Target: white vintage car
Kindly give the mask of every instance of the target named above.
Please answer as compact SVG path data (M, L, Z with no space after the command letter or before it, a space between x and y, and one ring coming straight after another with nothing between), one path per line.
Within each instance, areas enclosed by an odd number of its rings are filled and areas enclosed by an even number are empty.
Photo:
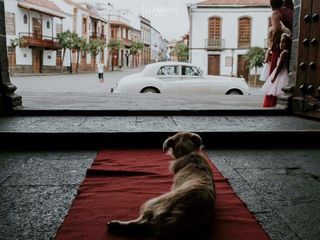
M202 74L198 67L189 63L179 62L160 62L147 65L142 72L130 75L124 77L117 83L116 87L111 88L111 92L118 93L146 93L183 94L202 94L225 95L237 94L240 95L249 95L249 88L244 78L239 78L223 76L211 76Z

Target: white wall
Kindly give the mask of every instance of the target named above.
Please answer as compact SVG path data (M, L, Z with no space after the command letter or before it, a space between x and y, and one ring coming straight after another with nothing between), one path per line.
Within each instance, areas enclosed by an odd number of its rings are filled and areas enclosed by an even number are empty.
M41 16L38 12L30 11L30 13L26 10L18 6L18 0L11 0L9 1L5 1L5 11L15 13L15 21L16 35L7 35L7 45L10 45L10 39L18 38L20 33L24 33L33 32L33 28L32 19L35 18L41 19ZM50 37L56 37L56 23L62 23L60 19L55 17L52 19L49 15L42 14L42 35ZM16 49L16 65L32 65L32 50L28 48L20 48L19 45ZM56 66L56 51L43 51L43 66ZM64 6L61 9L66 12L65 19L63 19L63 31L68 30L66 29L72 30L72 16L68 12L69 9ZM67 51L64 63L64 66L70 66L69 51ZM55 2L59 7L59 3L63 3L63 0L56 0ZM24 15L28 17L26 25L24 22ZM50 23L50 28L47 28L47 21L51 22ZM47 59L50 54L51 59ZM53 29L53 34L51 33Z
M232 53L230 49L238 49L238 19L245 16L252 18L251 46L264 47L265 39L267 38L268 26L268 19L271 14L271 9L267 8L202 8L200 9L193 9L192 16L190 40L190 55L192 63L200 66L206 74L208 70L208 56L209 52L205 49L205 39L208 39L208 20L210 17L217 16L222 19L222 38L224 41L224 50L214 53L220 55L220 75L230 75L231 71L231 67L225 67L225 57L232 57ZM237 56L245 54L247 50L235 50L233 56L234 57L233 63L233 74L237 74Z

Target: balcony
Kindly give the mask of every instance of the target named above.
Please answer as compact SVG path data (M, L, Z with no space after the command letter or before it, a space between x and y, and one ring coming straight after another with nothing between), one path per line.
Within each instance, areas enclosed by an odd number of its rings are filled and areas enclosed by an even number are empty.
M210 39L205 39L205 46L207 49L214 50L219 50L224 48L225 44L225 39L217 38L208 38Z
M99 39L103 41L105 44L106 42L106 35L95 33L97 32L92 32L90 37L90 41L92 39Z
M238 48L245 49L247 49L251 47L251 41L245 40L239 40L238 43Z
M62 49L62 48L59 43L57 38L55 37L48 36L42 35L35 33L19 33L19 37L21 40L20 46L23 47L35 48L36 47L44 48L46 50L57 50Z
M122 38L111 38L114 40L119 40L120 41L122 46L127 47L131 47L132 45L132 41L128 39Z

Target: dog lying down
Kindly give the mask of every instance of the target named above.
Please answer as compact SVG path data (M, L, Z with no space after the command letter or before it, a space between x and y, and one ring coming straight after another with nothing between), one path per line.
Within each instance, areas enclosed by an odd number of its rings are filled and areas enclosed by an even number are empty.
M170 169L174 175L174 181L170 192L169 192L147 201L141 206L140 215L137 219L129 221L115 221L108 222L108 231L115 235L120 235L136 237L143 236L151 236L160 239L199 239L204 237L212 225L215 200L215 188L213 180L213 174L209 165L205 157L200 152L202 144L201 137L197 134L186 132L180 132L166 140L163 145L163 149L171 154L173 158Z

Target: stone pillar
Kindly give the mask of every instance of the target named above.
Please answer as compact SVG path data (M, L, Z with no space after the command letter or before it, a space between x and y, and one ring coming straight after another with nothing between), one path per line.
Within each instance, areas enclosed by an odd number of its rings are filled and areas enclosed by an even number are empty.
M6 35L5 22L5 18L4 1L0 0L0 113L4 114L9 111L19 108L22 104L22 100L21 96L14 94L16 88L10 81L8 63L7 52Z

